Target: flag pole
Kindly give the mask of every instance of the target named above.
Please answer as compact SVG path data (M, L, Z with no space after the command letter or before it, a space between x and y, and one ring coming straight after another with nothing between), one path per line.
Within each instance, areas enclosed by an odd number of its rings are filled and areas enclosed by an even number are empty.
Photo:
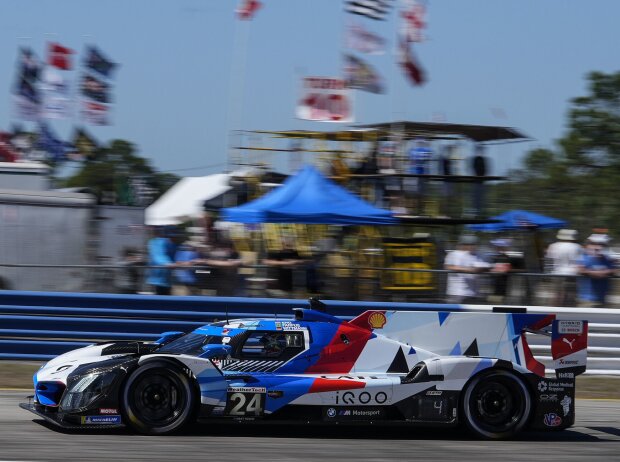
M229 99L228 127L227 132L229 133L228 142L227 169L231 171L234 164L240 162L236 155L232 156L233 145L230 133L241 132L241 126L243 122L243 102L245 83L245 72L247 56L247 51L250 33L250 24L243 26L237 25L236 21L243 21L235 17L235 27L231 65L231 80ZM250 154L248 151L248 164L250 159ZM246 21L251 23L251 18ZM237 78L236 74L239 74Z

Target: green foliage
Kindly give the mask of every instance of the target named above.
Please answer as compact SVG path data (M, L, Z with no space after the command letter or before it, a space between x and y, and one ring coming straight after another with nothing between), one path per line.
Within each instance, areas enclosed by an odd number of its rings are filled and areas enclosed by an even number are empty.
M584 236L589 235L594 227L609 228L611 233L620 231L620 72L608 74L593 71L589 76L589 95L572 99L567 121L568 131L557 143L556 150L536 149L526 154L522 169L511 172L512 181L496 187L493 193L499 203L511 203L510 207L499 207L503 210L510 208L523 208L565 219Z
M147 202L151 202L160 196L178 180L177 176L165 173L158 173L150 164L148 160L137 155L133 144L124 140L114 140L107 146L98 148L92 159L88 160L76 174L64 180L64 186L69 187L86 187L92 189L97 196L100 202L109 202L118 205L146 205L140 204L134 187L135 179L141 179L149 193Z

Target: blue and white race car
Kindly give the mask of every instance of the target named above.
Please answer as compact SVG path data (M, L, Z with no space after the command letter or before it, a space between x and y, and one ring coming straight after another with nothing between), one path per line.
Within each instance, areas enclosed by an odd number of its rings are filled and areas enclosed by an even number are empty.
M516 312L475 313L453 312L368 311L348 322L316 309L297 309L294 319L244 319L210 324L189 333L167 332L156 342L120 342L91 345L56 357L43 366L34 376L35 396L20 406L64 428L107 428L125 425L143 434L164 434L173 432L193 421L261 421L311 423L361 423L446 426L464 425L478 437L496 439L510 437L527 428L550 430L565 429L575 422L575 377L586 370L587 322L556 320L554 316ZM526 331L550 335L555 378L545 377L545 367L533 357L526 340Z

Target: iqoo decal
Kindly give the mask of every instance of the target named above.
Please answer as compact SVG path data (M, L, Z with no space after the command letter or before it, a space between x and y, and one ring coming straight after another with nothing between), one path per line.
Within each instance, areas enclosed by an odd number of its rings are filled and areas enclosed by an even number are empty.
M359 404L384 404L388 399L388 395L382 391L372 393L365 391L358 393L350 391L344 392L336 392L336 404L344 404L348 405Z

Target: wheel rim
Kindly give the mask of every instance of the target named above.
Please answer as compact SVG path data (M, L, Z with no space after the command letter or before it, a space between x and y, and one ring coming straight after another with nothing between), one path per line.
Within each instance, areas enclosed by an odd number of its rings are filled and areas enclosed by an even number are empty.
M164 371L151 371L139 377L134 383L130 392L133 414L143 423L152 427L164 427L174 422L182 415L187 403L184 384L177 375Z
M479 428L481 432L490 435L498 435L513 431L523 424L529 408L525 390L521 382L508 375L497 375L484 378L473 387L469 400L469 410L473 425Z

